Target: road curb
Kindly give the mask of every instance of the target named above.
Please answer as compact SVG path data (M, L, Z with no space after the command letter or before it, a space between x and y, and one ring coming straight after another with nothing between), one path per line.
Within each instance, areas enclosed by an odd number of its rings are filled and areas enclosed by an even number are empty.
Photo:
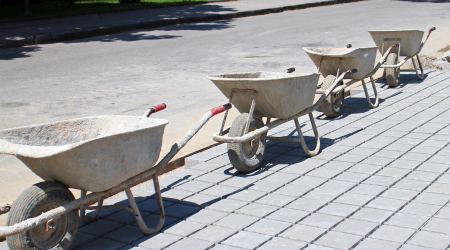
M296 10L337 4L364 1L366 0L326 0L324 1L272 8L237 12L233 13L209 15L174 19L169 19L154 21L143 22L132 24L126 24L109 27L101 27L99 28L59 34L49 34L27 37L23 39L10 42L0 45L0 49L5 49L33 45L44 44L48 44L90 38L98 36L102 36L122 33L137 30L153 29L158 28L176 25L192 23L211 21L237 18L278 13L291 10Z

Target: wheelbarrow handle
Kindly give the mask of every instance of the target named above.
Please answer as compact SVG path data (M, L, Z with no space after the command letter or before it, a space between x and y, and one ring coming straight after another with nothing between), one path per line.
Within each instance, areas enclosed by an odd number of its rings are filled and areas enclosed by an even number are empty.
M295 67L291 67L291 68L286 69L285 73L291 73L295 71Z
M357 73L358 71L358 69L356 68L352 68L354 69L349 70L343 73L346 74L343 76L346 76Z
M220 113L224 112L224 111L229 109L233 106L232 105L231 103L227 103L227 104L222 105L214 108L209 111L211 112L213 116Z
M431 32L435 31L436 29L436 27L431 27L433 28L429 29L428 34L424 42L425 43L428 39L429 35L430 37Z
M152 107L146 112L145 116L148 117L152 114L160 111L165 109L167 107L165 103L163 103Z

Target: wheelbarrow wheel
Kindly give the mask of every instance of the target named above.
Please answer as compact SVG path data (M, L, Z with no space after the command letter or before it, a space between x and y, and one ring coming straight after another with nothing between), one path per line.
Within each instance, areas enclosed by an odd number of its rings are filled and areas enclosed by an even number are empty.
M7 242L8 246L11 250L28 249L53 249L64 250L69 248L73 241L78 227L78 210L73 210L69 212L22 233L7 237ZM35 184L21 193L14 203L10 212L7 218L7 225L11 226L24 220L38 216L45 212L63 205L75 200L74 196L64 185L54 182L47 181Z
M396 68L387 68L385 69L387 82L390 87L397 87L399 82L398 81L399 76L400 72L400 68L398 67ZM387 58L386 60L386 64L389 65L396 65L398 62L398 57L396 53L390 53Z
M338 117L341 114L344 103L344 94L345 94L344 90L343 90L338 93L334 94L332 93L322 101L321 106L323 112L327 117L332 118ZM323 84L322 85L321 89L325 90L329 88L334 82L336 78L336 77L332 75L328 75L325 79Z
M250 172L258 168L262 161L264 155L266 142L266 132L260 136L250 141L242 143L228 143L228 155L231 163L238 171L243 172ZM246 124L248 119L248 113L241 113L233 122L229 134L230 137L240 137L244 135L245 129ZM248 131L250 132L263 127L263 123L261 119L253 116L250 120L250 123Z

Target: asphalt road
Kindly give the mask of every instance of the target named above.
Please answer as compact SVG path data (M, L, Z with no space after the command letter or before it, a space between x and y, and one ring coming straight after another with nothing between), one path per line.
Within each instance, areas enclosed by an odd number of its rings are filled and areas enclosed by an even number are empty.
M0 129L101 114L140 115L150 106L163 102L169 106L166 110L153 116L169 119L171 125L167 127L164 144L166 149L186 132L206 111L227 101L213 83L206 79L206 75L220 73L258 71L283 71L292 65L300 72L315 72L316 68L302 48L306 46L340 47L350 43L355 47L375 46L367 30L386 29L416 29L427 30L434 26L438 29L431 37L423 52L436 51L450 45L449 36L450 19L448 15L449 3L406 0L373 0L354 3L290 11L284 13L170 27L147 31L133 32L56 44L19 48L0 51ZM0 203L13 200L23 189L40 180L31 173L15 158L8 156L0 156ZM216 117L192 144L190 150L194 150L211 143L211 134L218 129L220 119Z

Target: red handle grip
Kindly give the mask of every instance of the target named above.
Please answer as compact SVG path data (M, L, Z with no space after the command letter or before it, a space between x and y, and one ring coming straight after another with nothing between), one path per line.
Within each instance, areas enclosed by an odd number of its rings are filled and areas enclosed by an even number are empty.
M160 104L159 104L155 106L151 107L147 114L147 118L148 117L152 114L162 110L166 108L166 104L164 103Z
M232 106L231 102L226 104L222 105L214 108L210 110L213 116L217 114L221 113L226 110L230 109Z

